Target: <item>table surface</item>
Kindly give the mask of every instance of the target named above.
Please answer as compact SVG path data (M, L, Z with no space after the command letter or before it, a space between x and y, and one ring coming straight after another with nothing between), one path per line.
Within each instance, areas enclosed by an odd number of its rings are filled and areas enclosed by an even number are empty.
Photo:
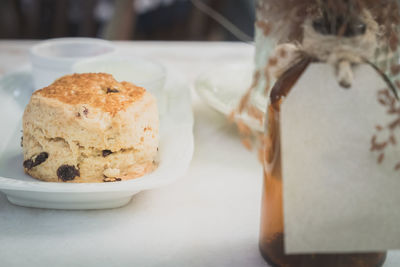
M197 75L218 63L243 61L248 63L253 57L253 46L241 43L163 42L116 42L118 47L131 53L152 58L178 70L188 79L188 90L192 90L193 109L195 121L194 129L195 147L192 163L186 175L171 185L137 194L127 206L117 209L93 211L76 211L48 210L18 207L9 203L4 195L0 192L0 266L181 266L268 266L261 257L258 251L259 216L262 178L262 169L254 152L247 151L241 144L234 126L227 122L226 118L210 108L197 97L190 86ZM0 41L0 76L29 63L28 52L34 41L8 41ZM400 252L389 252L385 267L400 267ZM0 114L7 114L1 110Z

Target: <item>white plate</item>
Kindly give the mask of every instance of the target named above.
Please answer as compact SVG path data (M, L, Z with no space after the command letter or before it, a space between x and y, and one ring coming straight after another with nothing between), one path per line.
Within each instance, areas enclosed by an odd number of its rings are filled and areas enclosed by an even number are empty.
M61 209L94 209L113 208L123 206L131 200L132 196L140 191L150 189L168 184L183 176L189 166L193 152L193 116L191 108L191 102L190 91L187 85L180 75L172 71L168 73L166 88L168 107L166 113L160 117L160 163L158 168L152 173L134 180L110 183L94 183L72 184L43 182L34 179L24 173L22 166L23 159L20 145L21 131L21 120L24 109L31 95L33 86L30 68L24 68L23 70L6 75L0 81L0 136L1 140L0 145L0 191L4 192L10 202L18 205L30 207Z
M195 89L199 96L209 105L216 110L227 116L229 116L238 106L240 100L252 83L252 79L254 67L251 64L245 63L233 63L216 66L201 74L195 81ZM237 116L253 129L259 131L263 131L263 125L257 120L244 113ZM266 109L266 99L260 92L254 92L251 101L258 109L265 111Z

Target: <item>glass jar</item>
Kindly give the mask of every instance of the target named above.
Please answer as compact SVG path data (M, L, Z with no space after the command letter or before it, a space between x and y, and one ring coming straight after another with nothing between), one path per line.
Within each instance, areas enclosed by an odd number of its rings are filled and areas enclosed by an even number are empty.
M281 163L282 161L280 150L280 107L285 97L289 94L292 87L310 63L310 60L305 59L297 65L297 67L287 72L280 78L271 91L269 99L269 104L267 108L266 127L264 153L264 178L262 202L261 223L261 228L259 246L262 255L267 262L273 266L288 267L374 267L381 266L385 260L387 252L367 253L331 254L317 254L289 255L285 254L284 247L283 196Z

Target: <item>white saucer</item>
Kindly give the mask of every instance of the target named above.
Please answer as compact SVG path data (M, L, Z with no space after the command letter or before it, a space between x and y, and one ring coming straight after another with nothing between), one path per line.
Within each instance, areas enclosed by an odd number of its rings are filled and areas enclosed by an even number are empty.
M214 109L227 116L229 116L238 106L241 99L251 85L252 81L254 66L251 64L245 62L243 63L233 63L221 65L212 68L198 76L194 84L196 91L201 98ZM257 131L263 131L263 125L257 120L244 113L244 114L237 115L239 119L243 120L248 126ZM260 92L254 92L251 100L258 109L265 111L266 109L266 99Z
M1 140L0 145L0 191L4 192L11 203L28 207L60 209L94 209L115 208L127 204L136 193L168 184L183 176L189 166L193 152L193 116L191 106L190 90L182 76L172 71L168 71L166 89L168 105L167 112L160 117L160 163L158 168L152 173L134 180L110 183L93 183L73 184L41 182L32 178L24 173L22 166L22 150L20 146L21 130L21 120L24 109L31 95L33 86L30 68L23 68L23 70L3 76L0 80L0 123L1 127L0 136Z

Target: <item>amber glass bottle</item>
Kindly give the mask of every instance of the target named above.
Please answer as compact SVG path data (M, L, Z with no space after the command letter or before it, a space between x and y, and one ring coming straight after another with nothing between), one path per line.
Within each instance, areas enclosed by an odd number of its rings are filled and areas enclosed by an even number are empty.
M327 254L286 255L284 251L283 204L281 163L282 161L280 150L280 105L293 86L306 68L310 64L311 60L304 59L293 68L284 74L271 91L270 100L268 107L266 125L267 123L264 168L264 180L262 202L261 222L260 243L259 244L261 253L267 262L273 266L286 267L374 267L381 266L385 260L386 256L386 252L376 253Z

